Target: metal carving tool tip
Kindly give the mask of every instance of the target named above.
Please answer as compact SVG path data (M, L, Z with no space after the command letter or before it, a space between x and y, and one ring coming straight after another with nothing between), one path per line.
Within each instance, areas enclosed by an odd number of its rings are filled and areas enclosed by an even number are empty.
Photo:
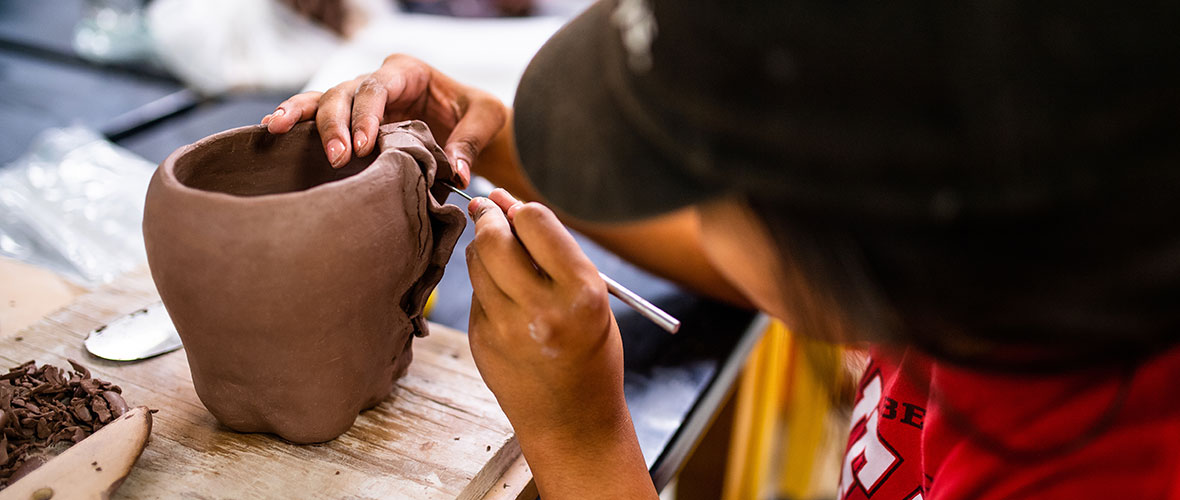
M617 282L600 271L599 276L607 286L609 293L614 296L646 318L670 333L674 334L679 330L681 322L673 316ZM448 183L443 184L453 191L470 202L473 198L465 192Z
M473 197L469 195L465 192L454 186L448 183L442 183L452 191L457 194L469 201L473 201Z

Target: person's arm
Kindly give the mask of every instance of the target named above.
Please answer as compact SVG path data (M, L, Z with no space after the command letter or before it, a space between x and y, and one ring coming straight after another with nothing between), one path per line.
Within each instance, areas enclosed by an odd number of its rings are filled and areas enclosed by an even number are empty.
M343 166L354 156L366 156L374 152L378 126L383 123L411 118L426 121L458 173L452 181L464 188L469 181L472 169L524 201L542 201L523 173L516 154L511 113L498 99L484 91L460 84L417 59L402 55L394 55L387 58L377 71L340 84L325 92L307 92L293 96L279 105L275 112L263 118L262 122L273 133L285 133L299 121L315 119L326 154L334 166ZM750 307L748 300L717 272L705 257L698 240L699 229L696 214L687 210L638 222L606 225L589 223L557 214L565 223L621 257L652 273L678 283L693 291L744 307Z
M518 438L533 474L541 497L547 499L569 498L574 499L601 498L623 499L656 498L657 494L642 455L629 414L624 405L619 412L619 422L615 427L593 435L585 434L579 439L563 439L558 436L546 436L526 431L524 435L518 433Z
M657 498L629 415L623 391L623 358L621 338L610 308L606 288L594 267L552 212L538 203L522 204L499 189L488 198L475 198L468 206L475 224L475 238L466 251L473 292L468 338L480 373L512 423L543 498Z

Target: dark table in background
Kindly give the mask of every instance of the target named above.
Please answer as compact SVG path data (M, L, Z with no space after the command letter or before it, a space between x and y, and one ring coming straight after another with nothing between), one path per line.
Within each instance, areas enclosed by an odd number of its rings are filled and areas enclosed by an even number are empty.
M154 67L108 66L91 63L75 55L71 46L73 28L83 12L82 0L57 0L50 2L11 0L0 3L0 165L7 164L25 151L35 136L47 128L79 124L101 131L117 143L153 162L159 162L176 148L224 129L255 123L294 91L242 94L207 99L185 88L183 84ZM765 324L759 316L695 296L627 264L579 235L583 247L599 269L684 321L681 332L672 337L617 301L611 300L624 339L626 396L641 444L657 485L660 489L675 475L719 409ZM456 251L440 284L432 321L466 331L471 292L462 251ZM459 244L460 249L472 238L470 224Z

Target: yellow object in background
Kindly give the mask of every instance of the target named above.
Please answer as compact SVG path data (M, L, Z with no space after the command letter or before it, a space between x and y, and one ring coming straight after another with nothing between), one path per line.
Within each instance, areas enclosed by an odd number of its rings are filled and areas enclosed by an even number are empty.
M429 319L431 313L435 304L437 296L437 288L431 291L423 311L423 316Z
M723 492L723 500L743 500L760 498L760 493L767 481L773 451L775 428L780 401L784 393L784 385L791 340L789 332L778 322L774 320L752 352L740 382L737 397L732 439Z
M723 500L752 500L765 498L804 499L830 497L838 481L838 455L842 450L839 441L845 438L846 426L832 426L834 391L845 372L843 349L836 345L793 335L779 321L773 321L750 356L738 389L729 455L723 488Z

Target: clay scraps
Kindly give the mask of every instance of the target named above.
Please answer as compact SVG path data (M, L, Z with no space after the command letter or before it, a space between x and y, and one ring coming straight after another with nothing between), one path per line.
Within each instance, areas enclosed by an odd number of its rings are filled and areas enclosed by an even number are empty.
M92 378L88 369L73 360L68 360L74 371L69 371L47 364L37 367L34 361L29 361L0 375L0 490L32 471L69 446L82 440L127 411L128 407L121 394L121 388L109 382Z

